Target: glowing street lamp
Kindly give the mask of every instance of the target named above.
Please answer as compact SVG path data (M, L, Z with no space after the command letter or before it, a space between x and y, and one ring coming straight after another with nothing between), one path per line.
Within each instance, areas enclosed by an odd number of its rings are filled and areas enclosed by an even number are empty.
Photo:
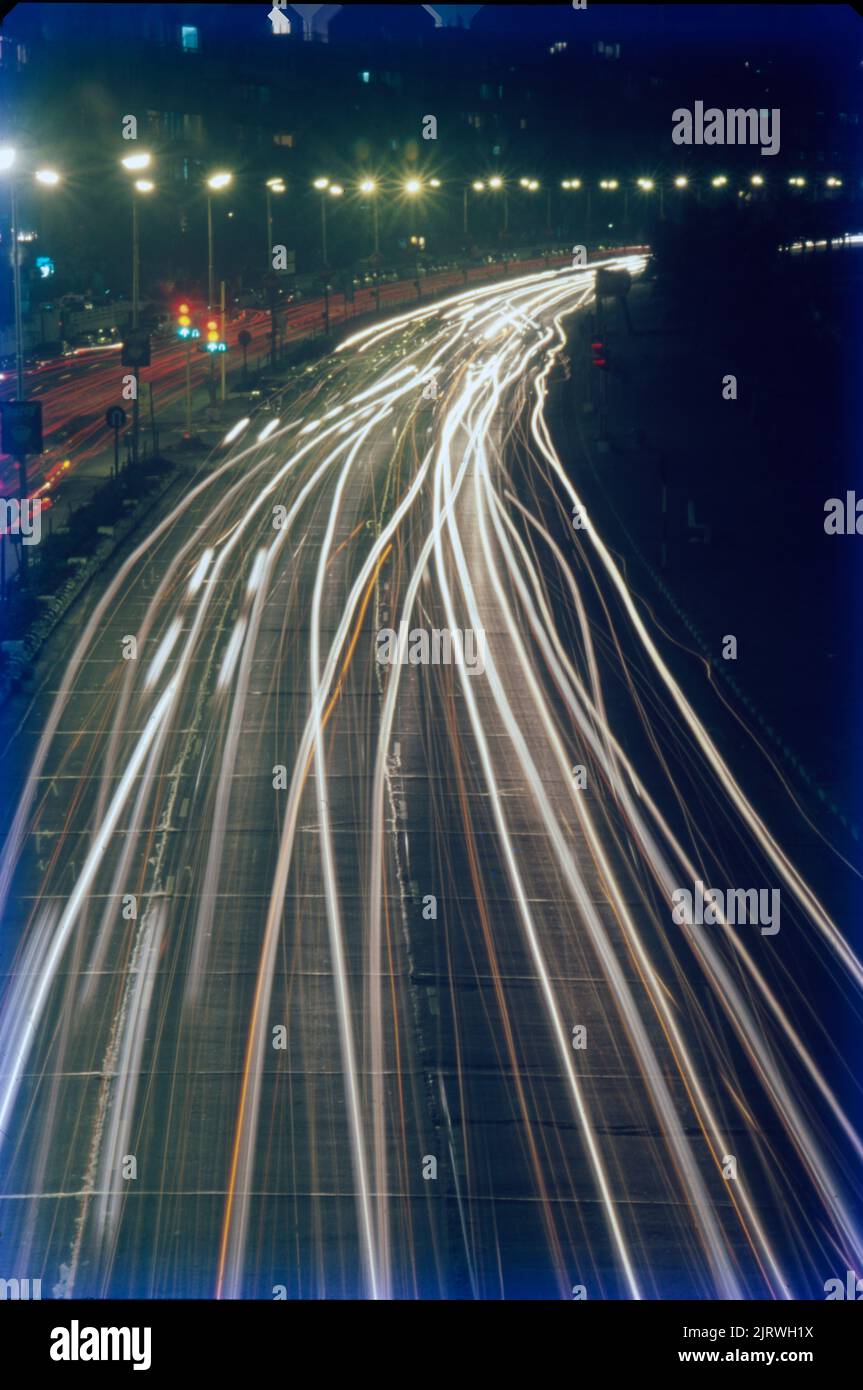
M373 224L373 237L374 241L373 252L376 259L379 255L379 224L377 195L378 185L374 178L367 177L360 180L359 190L369 198L371 203Z
M727 186L728 180L726 176L722 175L717 175L711 179L711 186L718 189Z
M155 186L150 179L138 178L132 183L132 327L137 330L139 317L140 279L140 249L138 203L137 194L146 194L152 192ZM120 163L127 171L135 172L149 168L152 161L151 155L145 151L123 157Z
M140 171L146 169L150 166L152 156L146 152L139 152L125 157L121 160L121 164L127 171L134 172Z
M758 188L763 187L765 181L763 176L759 174L753 174L750 179L751 186Z
M322 266L325 270L327 263L326 197L327 193L333 197L341 196L344 190L342 186L332 182L327 177L318 177L313 182L313 186L321 195L321 244Z
M48 168L35 171L35 178L41 184L47 186L56 186L60 181L60 174L56 171Z
M489 189L495 192L502 192L503 198L503 212L502 235L506 236L508 232L508 191L506 183L502 176L498 175L491 175L488 180L488 185Z
M582 180L577 178L563 179L560 186L564 191L569 192L578 191L582 189ZM587 204L586 209L586 227L589 228L591 220L591 186L588 185L586 193Z
M10 202L10 229L12 253L16 356L16 399L21 402L25 400L24 382L23 319L21 281L21 233L18 210L15 168L18 153L13 146L2 146L0 150L0 172L9 174ZM22 497L26 497L28 492L26 454L23 448L17 455L19 470L19 484ZM55 171L42 170L35 175L39 182L45 184L57 184L61 179ZM22 573L27 563L26 547L21 546L21 563ZM51 174L51 178L39 177L40 173L44 175Z
M413 177L406 180L403 186L404 192L410 196L417 196L422 190L422 182L417 178Z
M682 174L674 177L674 187L678 189L684 189L688 187L688 178Z
M266 230L267 242L266 265L269 271L271 267L272 247L272 204L271 200L273 194L280 195L287 191L283 180L279 177L273 177L265 181L266 216Z
M840 178L833 176L828 176L825 181L828 188L838 188L842 187L842 181Z
M232 174L223 171L212 174L206 181L207 193L208 249L208 310L212 311L214 298L214 255L212 205L212 193L226 188L232 182Z

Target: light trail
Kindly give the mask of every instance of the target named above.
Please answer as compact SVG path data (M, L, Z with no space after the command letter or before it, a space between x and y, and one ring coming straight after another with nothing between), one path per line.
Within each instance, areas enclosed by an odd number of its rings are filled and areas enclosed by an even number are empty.
M444 1297L458 1267L473 1297L502 1296L514 1277L504 1227L515 1202L552 1289L589 1282L592 1296L673 1297L682 1282L705 1298L796 1297L810 1291L829 1258L859 1266L863 1244L855 1212L863 1147L845 1089L828 1081L823 1046L805 1033L806 991L773 943L719 919L715 932L672 924L671 892L693 881L781 883L811 967L837 978L859 1009L863 964L728 766L623 569L592 521L573 536L567 518L592 500L558 455L549 409L551 373L566 345L568 319L590 308L595 266L544 269L454 292L353 333L312 376L297 403L243 444L244 419L218 445L218 462L129 556L94 607L61 675L4 848L0 903L27 902L27 916L0 1014L0 1126L22 1250L45 1246L81 1291L133 1291L248 1297L287 1283L296 1296ZM484 634L485 671L415 666L408 656L412 626ZM137 1144L147 1181L121 1187L117 1166ZM376 660L378 629L397 633L393 665ZM415 902L430 893L443 914L417 927ZM436 1155L446 1176L417 1185L417 1165ZM134 631L140 659L118 663L118 636ZM601 263L639 273L644 258L624 252ZM134 1271L127 1251L144 1241L146 1276ZM587 1019L592 1049L577 1050L573 1031ZM47 1214L46 1191L64 1191L63 1211ZM454 1199L458 1240L449 1244L447 1195ZM590 795L573 781L573 764L588 769Z

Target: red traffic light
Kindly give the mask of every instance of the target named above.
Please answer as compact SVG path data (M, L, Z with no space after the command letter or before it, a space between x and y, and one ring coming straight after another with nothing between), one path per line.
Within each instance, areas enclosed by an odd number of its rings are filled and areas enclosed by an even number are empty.
M181 316L190 315L190 307L188 303L184 302L178 306L177 314Z
M608 366L608 360L606 344L600 340L595 340L591 342L592 361L593 365L604 368Z

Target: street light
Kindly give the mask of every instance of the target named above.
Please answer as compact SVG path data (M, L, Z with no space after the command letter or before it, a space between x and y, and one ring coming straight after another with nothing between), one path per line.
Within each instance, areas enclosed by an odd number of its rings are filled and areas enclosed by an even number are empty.
M403 186L405 192L410 196L415 196L422 191L422 184L420 180L412 177L406 180Z
M829 188L837 188L842 187L842 180L834 176L828 176L826 179L826 186Z
M138 202L139 195L145 195L153 191L155 186L149 179L139 178L134 180L131 189L132 211L132 329L137 331L139 324L140 281L140 240ZM133 399L132 454L133 463L137 464L138 458L139 430L138 369L137 365L134 369L135 391ZM120 162L127 171L134 172L150 168L151 156L146 151L124 157Z
M42 169L35 172L35 179L41 184L48 186L56 186L60 181L60 176L58 172L52 169Z
M214 308L215 289L214 270L214 242L212 200L212 194L228 187L232 181L232 173L224 171L219 171L209 176L206 181L207 197L208 277L208 312L212 315ZM211 353L210 360L209 387L209 399L211 408L215 406L215 357ZM223 357L222 362L222 399L225 400L225 366ZM222 328L224 337L224 304L222 310Z
M503 210L502 235L506 236L508 232L508 191L506 183L502 176L498 175L492 175L488 180L488 185L489 189L495 192L502 192L503 198Z
M282 179L278 177L274 177L267 180L265 186L266 214L266 226L267 246L266 261L267 269L271 270L272 244L272 212L271 197L274 193L278 195L286 193L286 187Z
M655 187L655 183L653 179L641 177L637 181L637 185L642 191L647 192L653 191Z
M121 161L123 167L130 171L134 172L148 168L151 162L151 155L146 152L141 152L124 157Z
M685 189L688 185L688 177L681 175L679 175L674 178L674 186L679 189Z
M582 180L577 178L566 179L561 182L561 188L565 191L570 192L582 190ZM591 220L591 188L589 184L586 192L587 204L586 209L585 232L588 237Z
M146 179L136 179L132 186L132 329L138 329L139 313L140 252L139 231L138 200L135 193L147 193L153 191L154 184ZM145 151L124 157L120 162L127 171L134 172L149 168L151 161L151 155Z
M371 200L373 227L373 253L375 257L379 257L379 230L378 205L376 196L378 189L377 181L367 176L359 184L359 190Z
M325 197L326 191L330 186L330 179L320 176L313 181L313 188L321 193L321 251L322 267L326 269L327 259L326 216L326 201Z
M721 188L726 186L728 182L727 176L722 175L717 175L711 179L711 186L715 188Z
M313 181L313 187L321 193L321 232L322 266L326 270L327 260L326 202L327 193L333 197L343 196L344 190L342 185L332 182L327 178L319 177Z
M763 176L759 174L755 174L751 176L750 181L753 187L762 187L765 181Z
M801 188L805 186L806 180L801 176L791 176L788 181L790 186Z
M12 247L13 282L16 353L16 401L25 401L24 382L23 320L22 312L20 231L15 170L17 153L13 146L0 147L0 173L9 173L10 205L10 227ZM26 452L22 449L18 455L19 475L22 498L26 498L28 489L27 478ZM57 184L61 177L55 171L43 170L34 174L41 184ZM22 571L27 559L24 546L21 552ZM38 178L40 174L51 174L50 178Z
M227 172L217 172L209 177L206 181L207 193L208 264L208 310L212 312L214 297L214 257L212 203L212 192L222 190L232 182L232 175Z

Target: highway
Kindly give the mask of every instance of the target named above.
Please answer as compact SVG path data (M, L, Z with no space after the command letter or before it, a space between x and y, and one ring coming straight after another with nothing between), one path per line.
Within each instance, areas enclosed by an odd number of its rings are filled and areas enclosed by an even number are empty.
M29 495L55 503L60 490L80 469L82 464L105 452L111 441L105 425L105 412L110 406L122 404L131 417L131 405L124 394L119 342L99 347L75 347L68 356L29 366L25 374L26 398L42 402L45 453L28 461ZM422 296L431 297L457 285L487 281L506 272L507 267L497 261L468 268L424 274L421 280L384 280L376 287L357 288L351 301L342 290L329 294L326 306L322 295L313 295L279 311L281 342L288 345L323 332L325 315L332 329L359 315L389 308ZM186 345L170 331L151 336L151 366L141 370L141 379L151 393L157 422L184 400L186 388ZM261 310L247 310L228 315L225 327L232 374L240 367L242 350L237 343L237 334L244 329L252 336L246 352L250 366L271 352L270 314ZM211 361L193 345L190 357L190 386L194 395L208 384ZM18 470L8 455L0 452L0 481L10 496L19 485ZM0 400L16 397L16 377L13 369L0 379ZM544 266L543 258L523 261L525 271ZM149 428L149 401L147 397L141 429ZM196 307L196 321L200 324L206 312L205 305ZM560 264L560 256L548 258L551 264Z
M554 439L568 326L592 304L594 271L556 267L464 289L361 328L280 392L271 417L238 423L46 654L7 756L23 774L0 865L0 902L5 914L0 1031L0 1229L19 1270L66 1295L233 1298L794 1298L816 1296L827 1276L862 1266L858 1168L863 1149L846 1093L826 1078L851 1074L812 981L859 1005L863 966L727 754L727 739L698 708L709 687L678 676L677 651L591 518L576 460L562 460ZM672 895L698 883L780 891L781 929L772 935L719 911L710 925L674 921ZM424 662L421 634L458 635L448 660ZM621 253L606 263L639 274L643 258Z

